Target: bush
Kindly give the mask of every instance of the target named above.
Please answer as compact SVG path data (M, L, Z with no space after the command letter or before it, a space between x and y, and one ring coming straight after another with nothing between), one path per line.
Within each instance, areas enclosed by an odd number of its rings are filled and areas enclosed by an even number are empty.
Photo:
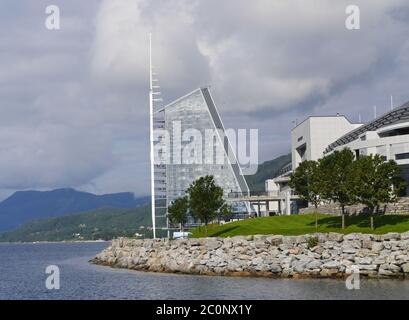
M318 245L318 237L310 237L308 240L307 244L309 249L310 249Z

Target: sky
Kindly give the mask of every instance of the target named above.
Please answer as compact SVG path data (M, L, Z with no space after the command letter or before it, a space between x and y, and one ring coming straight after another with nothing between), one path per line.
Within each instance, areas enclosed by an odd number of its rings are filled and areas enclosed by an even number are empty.
M374 104L379 115L389 110L391 94L397 106L409 100L409 4L407 0L352 0L360 8L360 30L348 30L345 26L346 8L352 1L314 0L88 0L18 0L1 0L0 9L0 200L19 190L46 190L63 187L70 187L99 194L128 191L140 196L149 194L149 114L148 91L149 84L148 33L153 34L153 58L165 102L169 102L201 86L209 85L226 128L259 130L259 162L272 159L290 151L290 131L296 121L300 122L310 115L344 115L356 123L360 113L363 123L374 118ZM56 4L60 10L60 30L46 29L46 8Z

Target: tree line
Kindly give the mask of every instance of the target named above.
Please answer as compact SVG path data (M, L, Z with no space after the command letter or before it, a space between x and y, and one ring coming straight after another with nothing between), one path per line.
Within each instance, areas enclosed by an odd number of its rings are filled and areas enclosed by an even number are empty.
M380 205L395 202L400 193L405 189L406 183L400 176L400 168L394 160L385 161L380 155L372 155L360 156L356 158L351 150L346 148L341 151L336 151L316 161L309 160L301 162L291 176L290 183L290 187L304 200L314 205L316 209L322 202L330 202L339 203L341 208L342 224L342 228L345 229L345 207L349 205L362 204L366 206L370 215L370 221L371 229L374 229L374 213L379 213ZM315 227L318 229L318 216L316 211Z

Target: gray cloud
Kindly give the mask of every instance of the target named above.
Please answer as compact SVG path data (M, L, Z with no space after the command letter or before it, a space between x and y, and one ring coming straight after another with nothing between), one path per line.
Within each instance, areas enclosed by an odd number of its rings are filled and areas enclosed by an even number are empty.
M312 2L297 0L285 1L205 0L155 0L54 1L61 9L61 31L49 31L44 26L46 1L19 1L5 0L0 3L0 154L0 197L4 197L15 190L31 188L42 189L70 186L99 193L133 190L137 195L148 194L148 104L147 99L148 77L148 32L153 32L154 60L165 100L170 101L201 85L210 85L226 126L234 128L259 128L260 160L266 160L289 151L289 132L296 117L299 121L311 114L334 114L339 112L356 121L360 112L365 121L373 116L373 105L377 105L379 114L389 108L389 95L393 93L396 104L409 100L407 89L409 72L408 3L403 0L355 0L361 11L361 30L349 31L344 28L346 1L319 0Z

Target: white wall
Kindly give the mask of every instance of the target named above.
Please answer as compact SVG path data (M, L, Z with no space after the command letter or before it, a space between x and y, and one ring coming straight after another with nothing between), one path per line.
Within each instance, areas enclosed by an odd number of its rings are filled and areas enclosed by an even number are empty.
M352 124L343 116L330 116L326 117L310 117L293 129L291 133L293 171L297 168L300 162L304 160L317 160L323 157L323 152L331 143L356 128L358 124ZM305 156L302 160L297 149L305 144L306 148Z

